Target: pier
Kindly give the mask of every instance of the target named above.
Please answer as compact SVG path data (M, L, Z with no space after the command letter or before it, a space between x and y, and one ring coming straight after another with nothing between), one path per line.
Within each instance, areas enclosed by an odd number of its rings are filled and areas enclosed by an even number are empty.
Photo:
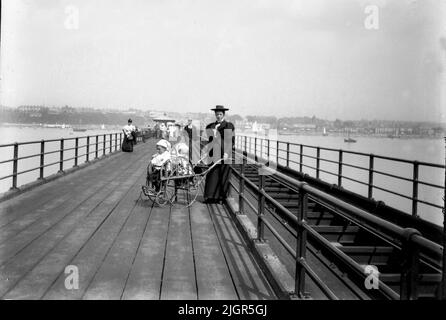
M295 161L302 166L305 153L294 155L292 145L275 141L237 136L232 172L230 197L225 204L203 204L199 198L189 207L181 204L186 191L180 191L177 202L170 206L157 206L141 194L141 186L145 184L147 165L154 151L156 139L149 137L140 138L132 153L120 152L121 135L116 134L57 141L58 150L45 151L46 142L37 142L41 152L34 155L38 180L25 186L16 183L20 172L19 162L32 155L20 156L20 144L0 146L13 152L11 160L12 172L0 178L12 180L11 190L4 194L0 203L0 299L188 299L197 300L240 299L365 299L445 299L443 238L444 228L420 219L417 196L412 212L402 212L373 199L373 161L368 169L370 198L342 188L342 170L336 173L341 185L334 185L320 180L321 149L317 149L316 165L317 175L313 177L291 168L290 162ZM47 177L44 170L49 164L44 161L46 151L59 157L51 163L59 168L58 172ZM73 289L67 281L74 269L78 278L78 285ZM376 275L370 267L377 267Z

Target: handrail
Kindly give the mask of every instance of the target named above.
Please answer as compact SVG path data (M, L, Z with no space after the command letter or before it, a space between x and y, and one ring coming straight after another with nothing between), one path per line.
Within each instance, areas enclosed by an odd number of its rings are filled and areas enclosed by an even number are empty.
M300 171L306 168L316 171L316 178L320 179L319 174L322 173L338 176L337 185L341 188L343 178L352 182L361 184L367 187L367 198L373 199L374 190L379 190L412 201L412 216L418 217L418 208L420 203L436 209L441 208L438 204L432 203L419 197L419 185L421 185L436 189L443 190L444 186L428 181L421 180L419 177L420 167L427 167L441 169L446 169L445 165L378 155L340 149L322 147L283 141L243 135L237 135L236 142L242 150L243 141L252 154L252 149L251 149L254 137L254 155L257 156L258 152L256 145L260 140L260 145L264 145L264 141L268 142L268 146L273 145L277 146L269 148L276 151L275 160L278 164L279 160L286 161L286 168L292 163L299 166ZM412 177L402 176L374 168L376 159L394 161L407 164L412 165ZM405 195L394 190L390 190L380 187L374 183L374 179L377 175L402 181L412 183L412 193ZM344 167L354 168L368 173L367 180L361 181L344 176L342 173ZM350 163L346 163L343 159L345 154L352 154L366 157L369 163L368 167L359 166ZM337 172L332 172L321 169L320 162L327 162L338 166ZM335 152L339 155L337 160L329 159L320 155L321 151L326 151ZM303 151L306 147L317 151L316 156L307 154ZM304 159L311 159L316 162L316 166L312 166L304 163ZM291 151L290 146L300 147L300 152ZM300 156L298 162L290 159L290 155ZM267 148L267 155L271 151ZM283 157L283 153L286 153L286 158ZM286 150L281 146L286 145ZM261 156L266 152L262 152Z
M403 228L339 199L312 186L305 182L299 181L259 163L256 159L250 158L245 150L242 154L234 152L242 158L241 173L233 168L234 172L238 175L240 183L239 209L242 214L246 198L243 193L245 183L249 184L257 193L259 205L256 211L258 216L257 227L258 240L263 242L263 225L267 227L280 243L284 242L279 233L264 219L265 199L284 214L288 219L296 223L297 233L297 248L294 253L289 246L284 248L292 254L296 261L296 286L295 291L298 296L303 297L305 285L305 273L307 273L330 299L337 299L328 288L324 288L324 283L318 283L318 278L305 261L306 234L307 232L322 245L344 260L352 260L339 250L322 239L318 234L306 221L307 202L308 197L318 199L348 213L358 220L376 228L400 242L402 252L406 255L401 275L402 282L400 295L397 294L383 283L380 283L380 287L389 298L417 299L416 280L418 276L418 265L420 261L420 251L427 254L440 261L444 254L444 248L436 243L423 237L418 230L410 228ZM297 217L264 191L265 179L265 174L272 174L299 192L299 213ZM265 171L259 177L259 186L248 180L244 173L247 160ZM356 273L365 275L359 265L354 264ZM441 287L446 286L443 280Z
M0 149L13 147L13 153L12 158L0 161L0 165L12 162L13 166L12 173L0 177L0 181L5 179L12 178L12 185L10 190L14 190L18 188L17 177L23 174L39 170L39 175L38 180L43 180L46 176L43 168L45 168L59 164L59 173L64 173L64 163L74 160L73 167L78 167L78 159L85 157L85 163L90 162L90 155L94 154L95 159L99 158L99 152L104 156L120 149L123 138L123 132L113 132L111 133L65 138L18 142L0 145ZM19 156L20 146L29 145L40 145L40 152L36 153ZM22 160L30 159L32 158L39 158L38 163L35 167L29 168L25 170L19 171L19 165ZM49 163L45 163L45 156L57 154L59 152L59 160ZM59 143L59 147L55 146L50 150L46 151L46 148L49 143ZM145 136L141 134L137 136L137 141L144 141ZM74 141L74 146L65 147L67 141ZM74 156L66 157L67 152L74 152ZM79 140L86 140L85 144L79 145ZM86 149L85 153L79 154L79 149Z

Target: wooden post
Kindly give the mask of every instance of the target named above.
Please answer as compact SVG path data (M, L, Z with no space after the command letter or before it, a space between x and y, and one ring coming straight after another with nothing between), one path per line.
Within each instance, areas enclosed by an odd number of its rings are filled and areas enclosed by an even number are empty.
M110 134L110 153L112 153L112 134Z
M317 147L317 154L316 159L317 157L316 162L317 160L316 167L316 178L319 178L320 174L320 147Z
M265 197L262 192L264 192L265 179L265 175L263 174L259 174L259 185L258 208L257 230L257 240L261 242L265 241L264 240L264 225L262 219L263 219L265 215L264 211L265 207ZM259 173L261 168L259 166Z
M416 300L418 297L418 285L419 263L420 256L418 246L412 242L411 238L415 235L421 235L419 231L415 229L407 228L405 231L405 238L403 241L402 253L405 260L402 267L400 289L400 300Z
M98 157L98 151L99 139L97 134L96 137L96 144L95 155L95 159L99 158Z
M338 169L338 186L341 187L342 183L342 171L343 155L343 151L341 150L339 150L339 154Z
M254 159L257 163L257 137L255 137L254 140Z
M373 196L373 189L374 165L374 155L372 154L370 154L369 163L369 174L368 193L368 197L370 200Z
M40 161L39 176L38 180L43 180L44 178L44 160L45 146L45 142L42 138L41 142L40 155Z
M74 167L77 167L78 165L78 153L79 139L77 136L75 139L75 150Z
M277 140L276 143L276 164L279 165L279 140Z
M286 157L286 166L289 167L289 162L290 158L289 160L290 154L290 146L289 142L287 142Z
M442 261L442 280L440 286L440 299L445 300L446 300L446 168L444 171L444 184L443 205L443 210L442 208L443 216L443 235L442 244L443 248ZM445 144L445 166L446 164L446 137L444 138Z
M16 189L17 189L17 182L18 164L18 142L14 143L13 156L13 168L12 185L11 190Z
M90 140L90 136L87 136L86 149L86 162L89 162L89 150Z
M419 167L419 163L416 161L414 161L413 164L413 186L412 205L412 216L417 217L418 217L418 212L417 214L418 208L418 187Z
M303 146L301 143L300 147L299 162L300 172L303 172Z
M242 155L243 157L241 167L241 174L239 182L239 212L240 214L244 214L244 200L245 180L245 171L247 152L245 151L243 151Z
M63 173L64 172L63 169L63 163L64 159L63 161L64 155L64 140L63 137L60 141L60 152L59 169L59 173Z
M103 153L103 156L105 156L106 144L106 136L104 133L103 138L103 151L102 149Z
M299 208L298 217L299 223L297 227L296 259L295 280L295 293L299 298L303 298L305 295L305 269L301 263L305 262L306 256L306 249L307 233L306 229L301 225L306 221L308 202L308 196L302 187L299 191Z

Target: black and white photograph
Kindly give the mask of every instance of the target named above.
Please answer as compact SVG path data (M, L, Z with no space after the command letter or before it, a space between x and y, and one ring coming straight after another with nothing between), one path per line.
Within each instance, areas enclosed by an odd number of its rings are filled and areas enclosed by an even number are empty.
M176 301L165 310L181 318L276 318L281 306L272 302L279 299L292 311L309 301L346 300L446 300L445 203L446 167L446 0L2 0L1 7L0 56L0 300L111 300Z

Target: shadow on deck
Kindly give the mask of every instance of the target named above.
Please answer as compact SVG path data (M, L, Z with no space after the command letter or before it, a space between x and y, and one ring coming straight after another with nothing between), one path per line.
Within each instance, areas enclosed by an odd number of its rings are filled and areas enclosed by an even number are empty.
M147 163L155 149L153 141L137 145L134 153L120 153L95 163L83 169L0 203L0 299L276 299L275 295L223 205L207 205L197 202L188 208L179 204L172 207L157 207L140 196L141 185L144 184ZM69 289L74 272L66 266L74 266L78 272L78 288Z

